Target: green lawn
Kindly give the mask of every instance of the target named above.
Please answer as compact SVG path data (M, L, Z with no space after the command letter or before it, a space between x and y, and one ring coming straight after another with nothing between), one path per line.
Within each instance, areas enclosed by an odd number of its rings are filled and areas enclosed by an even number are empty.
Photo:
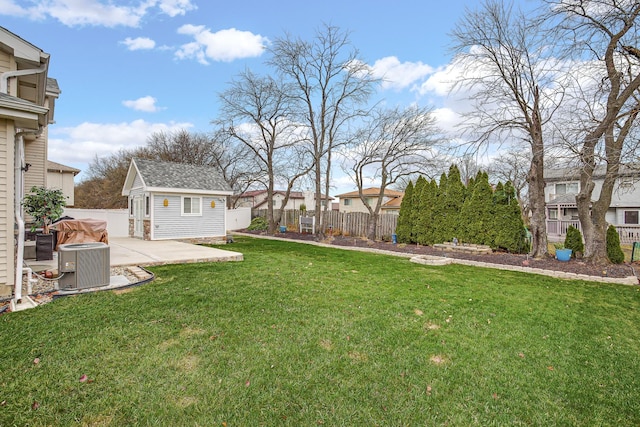
M406 259L275 241L241 238L229 248L246 254L243 263L195 264L155 267L156 281L125 292L108 292L64 298L32 310L0 316L0 404L0 426L78 425L101 426L148 425L189 426L432 425L640 425L640 292L638 287L553 280L547 277L453 265L435 268L411 263Z

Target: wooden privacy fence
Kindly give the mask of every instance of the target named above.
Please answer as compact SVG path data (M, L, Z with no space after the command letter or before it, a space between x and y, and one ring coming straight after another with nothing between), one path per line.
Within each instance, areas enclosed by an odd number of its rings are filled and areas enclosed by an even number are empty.
M368 229L368 223L370 214L366 213L358 212L347 213L335 211L323 211L322 214L324 227L327 233L340 234L347 236L362 237L366 237ZM396 228L398 216L391 214L379 214L376 229L376 239L392 240L390 239ZM280 221L280 225L286 226L290 231L299 231L299 216L315 217L315 211L306 211L303 216L300 210L285 210ZM261 216L266 218L267 214L267 209L253 209L253 217Z

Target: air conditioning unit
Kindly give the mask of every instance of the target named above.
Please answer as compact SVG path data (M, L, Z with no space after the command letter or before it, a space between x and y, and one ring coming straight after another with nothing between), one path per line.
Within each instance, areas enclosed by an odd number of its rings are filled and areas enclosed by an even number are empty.
M109 285L110 281L110 247L104 243L98 242L92 243L80 243L59 245L58 250L58 271L61 276L58 281L58 285L59 289L84 289Z

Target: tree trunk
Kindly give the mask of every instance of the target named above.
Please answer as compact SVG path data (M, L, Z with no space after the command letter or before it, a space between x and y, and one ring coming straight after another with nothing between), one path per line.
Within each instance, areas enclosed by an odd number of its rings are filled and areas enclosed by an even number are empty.
M531 133L532 140L532 158L528 176L530 207L532 213L530 225L531 227L532 241L531 256L538 259L546 257L548 253L546 222L546 206L544 190L545 186L544 177L544 146L541 125L538 114L534 114Z
M370 213L368 222L367 237L368 240L374 241L376 237L377 224L378 220L378 214L374 213Z

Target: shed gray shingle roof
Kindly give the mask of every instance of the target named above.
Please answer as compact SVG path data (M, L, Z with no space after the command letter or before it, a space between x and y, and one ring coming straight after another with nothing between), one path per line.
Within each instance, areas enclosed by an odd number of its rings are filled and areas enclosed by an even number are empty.
M160 188L173 188L210 191L232 191L229 185L223 178L219 170L213 167L188 164L177 163L135 158L133 160L143 180L147 187Z

